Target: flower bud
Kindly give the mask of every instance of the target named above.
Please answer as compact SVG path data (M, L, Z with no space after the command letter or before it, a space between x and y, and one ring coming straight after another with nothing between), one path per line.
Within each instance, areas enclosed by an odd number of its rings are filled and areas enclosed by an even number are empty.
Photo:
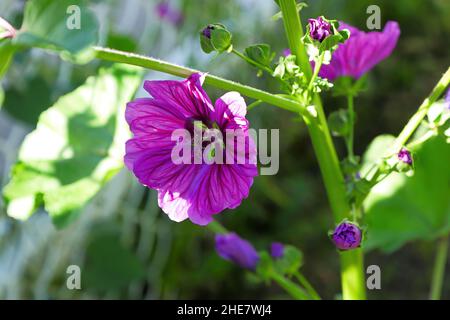
M241 238L235 233L229 233L227 234L222 234L216 235L215 241L216 247L217 252L223 259L231 261L244 268L251 270L255 270L259 260L259 255L253 246L247 241Z
M200 33L200 41L202 50L206 53L209 53L215 51L221 53L225 51L229 51L232 47L231 41L232 37L231 33L224 26L220 24L208 24Z
M281 243L277 242L273 242L271 245L270 250L271 256L276 259L282 258L284 254L284 245Z
M402 148L399 152L397 156L399 161L400 161L405 164L410 165L412 165L413 161L411 154L406 148Z
M309 30L309 34L311 38L320 42L321 42L327 37L332 34L332 30L331 25L330 23L324 20L322 16L320 16L316 19L308 19Z
M338 225L332 234L332 240L337 248L340 250L347 250L356 248L360 246L362 238L362 232L360 228L356 224L346 221L344 221Z

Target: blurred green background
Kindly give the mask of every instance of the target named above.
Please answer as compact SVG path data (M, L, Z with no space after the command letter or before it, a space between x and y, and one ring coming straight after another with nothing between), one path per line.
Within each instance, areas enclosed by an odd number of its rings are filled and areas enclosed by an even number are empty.
M65 298L184 299L245 298L263 299L288 297L279 287L256 282L250 275L232 264L220 259L215 252L212 232L188 222L174 223L156 206L156 193L140 186L128 171L123 170L85 207L76 221L66 228L57 230L42 209L24 223L8 217L2 204L0 215L0 298L57 299ZM253 128L280 128L280 169L278 175L257 177L249 197L238 209L226 211L217 217L219 221L253 243L258 250L265 250L273 240L294 245L304 252L303 272L324 298L335 299L340 289L338 258L327 234L333 223L317 164L304 124L288 113L264 104L252 110L248 116ZM234 46L240 49L255 43L268 43L280 54L287 44L281 22L270 19L278 10L272 0L232 0L224 2L209 0L167 0L171 10L179 11L184 18L180 23L157 13L157 0L97 1L89 2L100 23L100 44L153 56L206 71L273 92L278 91L277 82L265 76L258 78L255 70L231 55L209 56L201 52L196 33L205 25L214 22L224 23L234 34ZM400 39L391 57L379 64L369 75L369 90L357 98L356 153L362 155L368 144L381 133L397 134L417 108L449 65L450 47L450 2L446 0L398 0L394 1L332 0L324 1L314 0L302 12L303 20L320 15L344 21L366 31L367 6L375 4L381 8L382 26L389 20L398 20L401 30ZM81 66L62 61L56 56L35 49L16 55L10 69L3 82L5 98L0 115L0 184L5 185L24 135L35 128L39 114L52 105L61 95L72 91L97 71L101 64L97 61ZM380 266L382 273L382 289L368 292L370 299L418 299L427 298L436 244L434 235L408 238L393 248L381 246L366 255L366 265L375 264ZM16 26L20 25L25 1L1 0L0 14ZM82 272L82 290L69 291L65 286L67 265L80 265ZM344 106L346 101L324 94L326 113ZM450 299L450 275L444 283L443 298ZM165 79L169 76L150 71L145 79ZM207 90L213 100L223 93L208 86ZM335 141L342 157L345 151L343 143ZM450 220L450 204L444 214L447 225ZM447 163L441 176L448 177L450 170Z

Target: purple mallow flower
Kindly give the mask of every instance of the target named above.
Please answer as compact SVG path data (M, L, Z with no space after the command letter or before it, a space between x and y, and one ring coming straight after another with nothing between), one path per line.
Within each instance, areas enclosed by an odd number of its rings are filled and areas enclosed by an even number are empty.
M320 16L316 19L308 19L309 29L309 33L312 39L322 42L325 38L332 34L331 25L331 24L323 19L324 18Z
M327 65L322 65L319 75L324 78L331 80L341 76L348 76L357 79L370 70L377 64L391 54L397 43L400 33L400 29L398 23L393 21L389 21L382 32L365 32L361 31L356 28L341 22L339 29L347 29L351 32L350 37L345 43L340 44L332 56L331 63Z
M398 160L406 164L411 165L412 165L413 161L411 154L406 148L403 148L399 151L398 156Z
M362 239L362 233L360 228L356 225L352 223L346 221L339 224L334 231L332 235L332 239L336 247L341 250L346 250L353 249L359 247Z
M222 234L216 235L215 240L215 245L217 253L225 260L231 261L244 268L251 270L255 270L257 264L259 260L259 256L257 252L253 246L247 241L241 238L235 233L229 233L227 234Z
M162 1L156 5L155 10L160 19L165 20L176 26L180 26L183 22L184 18L183 14L178 10L173 7L166 1Z
M287 48L282 51L283 55L283 56L287 57L287 56L291 55L291 50L288 48Z
M138 179L141 184L158 191L158 204L170 219L179 222L188 218L196 224L205 225L212 221L214 215L228 208L236 208L247 195L257 173L257 167L254 160L256 153L256 147L248 132L249 124L245 117L246 113L246 103L238 92L228 92L216 101L214 107L202 86L204 75L197 73L182 81L145 81L144 88L154 98L140 98L128 103L125 115L134 137L126 142L125 165ZM195 130L194 125L219 130L224 138L229 130L236 130L245 136L235 136L234 151L228 148L218 155L223 158L234 159L234 161L225 161L221 164L214 162L210 164L204 161L199 164L193 160L195 151L191 153L192 161L177 163L172 160L172 152L179 142L172 139L173 131L180 129L185 133ZM240 140L245 142L245 150L235 152ZM200 147L204 151L212 142L202 141ZM191 148L194 143L194 137L192 140L182 141Z
M276 259L281 258L283 257L284 253L284 245L281 243L277 242L273 242L271 245L270 249L270 253L272 257Z

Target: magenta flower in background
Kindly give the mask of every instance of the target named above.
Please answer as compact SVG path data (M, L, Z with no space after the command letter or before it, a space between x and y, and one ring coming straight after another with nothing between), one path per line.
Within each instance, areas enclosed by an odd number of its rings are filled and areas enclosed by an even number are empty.
M183 14L178 10L170 5L168 1L162 1L156 5L155 10L160 19L165 20L176 26L180 26L183 22L184 18Z
M308 19L309 31L310 37L315 40L321 42L332 33L331 28L331 24L326 21L320 16L316 19Z
M144 87L154 98L140 98L128 103L126 110L126 118L134 137L127 141L124 161L128 169L132 171L141 184L157 190L159 207L174 221L182 221L188 218L196 224L205 225L212 221L212 216L228 208L236 208L247 195L257 173L257 167L250 159L256 156L256 148L248 133L249 124L245 117L246 113L246 103L237 91L227 93L217 100L214 106L201 86L204 76L197 73L182 81L146 81ZM231 156L245 158L245 163L236 161L232 164L205 163L197 164L193 161L189 164L176 164L172 159L172 151L178 142L172 140L172 133L178 129L193 130L193 126L199 123L204 127L219 129L225 137L224 130L240 130L245 136L245 152L237 153L236 148ZM205 140L199 148L209 147ZM186 144L192 145L194 141L188 140ZM230 151L226 148L227 155ZM239 144L235 142L235 147Z
M322 65L319 76L332 80L341 76L348 76L357 79L369 71L377 64L391 54L397 43L400 33L400 29L398 23L393 21L389 21L382 32L365 32L361 31L356 28L341 22L339 29L347 29L351 32L350 37L345 43L340 44L332 56L331 63L327 65Z
M216 250L220 257L226 260L231 261L244 268L251 270L255 270L257 264L259 260L259 255L253 246L247 241L241 238L235 233L229 233L227 234L222 234L216 235L215 240L215 244Z
M283 257L284 253L284 245L281 243L277 242L273 242L270 247L270 253L272 257L276 259L281 258Z
M341 250L347 250L356 248L360 246L362 239L362 232L360 228L356 225L352 223L346 221L339 224L334 231L332 235L332 239L336 247Z

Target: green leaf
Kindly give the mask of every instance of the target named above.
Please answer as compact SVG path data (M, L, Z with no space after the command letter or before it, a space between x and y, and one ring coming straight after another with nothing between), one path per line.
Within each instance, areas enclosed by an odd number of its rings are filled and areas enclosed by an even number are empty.
M298 269L302 266L303 262L303 255L301 251L294 247L289 245L285 245L283 253L283 257L275 260L275 266L276 270L282 274L291 275L298 271Z
M304 2L301 2L296 4L297 10L299 12L304 8L309 6ZM274 21L276 21L283 18L281 10L280 12L278 12L274 15L273 15L271 19ZM279 5L277 0L274 1Z
M385 156L387 151L390 149L395 139L393 135L384 134L376 137L370 144L363 156L361 173L364 177L374 164L378 163L381 159L381 158Z
M15 49L13 45L11 44L11 40L9 39L3 39L5 40L0 40L0 80L7 71L12 59Z
M258 44L246 48L245 51L246 56L255 61L265 66L269 66L273 59L275 55L271 50L270 46L267 44Z
M260 258L256 269L256 274L261 277L261 279L265 281L269 281L271 278L273 271L273 263L272 259L268 253L264 251L259 253L260 254Z
M341 109L339 110L331 113L328 118L328 123L331 131L334 136L344 137L348 135L350 131L349 112L345 109Z
M370 249L378 248L387 251L393 251L399 248L407 242L415 240L432 240L446 234L450 231L450 172L447 167L450 162L450 149L443 136L436 136L419 145L415 152L415 168L413 177L408 177L404 174L394 173L374 187L365 202L367 223L369 227L367 235L366 247Z
M32 0L27 2L25 9L23 24L13 41L16 46L35 47L59 51L64 58L68 58L82 62L87 62L93 55L89 48L97 42L98 32L98 23L94 14L87 8L86 1L82 0ZM79 29L76 23L79 22Z
M43 204L57 227L63 227L76 218L86 203L93 198L106 182L123 167L124 144L129 135L124 119L124 106L133 96L141 80L141 73L135 68L117 65L107 70L101 70L98 76L89 78L86 83L74 91L60 98L55 104L41 115L36 129L26 137L19 154L19 161L14 167L11 180L3 191L8 206L7 211L10 216L21 219L27 219L39 205Z

